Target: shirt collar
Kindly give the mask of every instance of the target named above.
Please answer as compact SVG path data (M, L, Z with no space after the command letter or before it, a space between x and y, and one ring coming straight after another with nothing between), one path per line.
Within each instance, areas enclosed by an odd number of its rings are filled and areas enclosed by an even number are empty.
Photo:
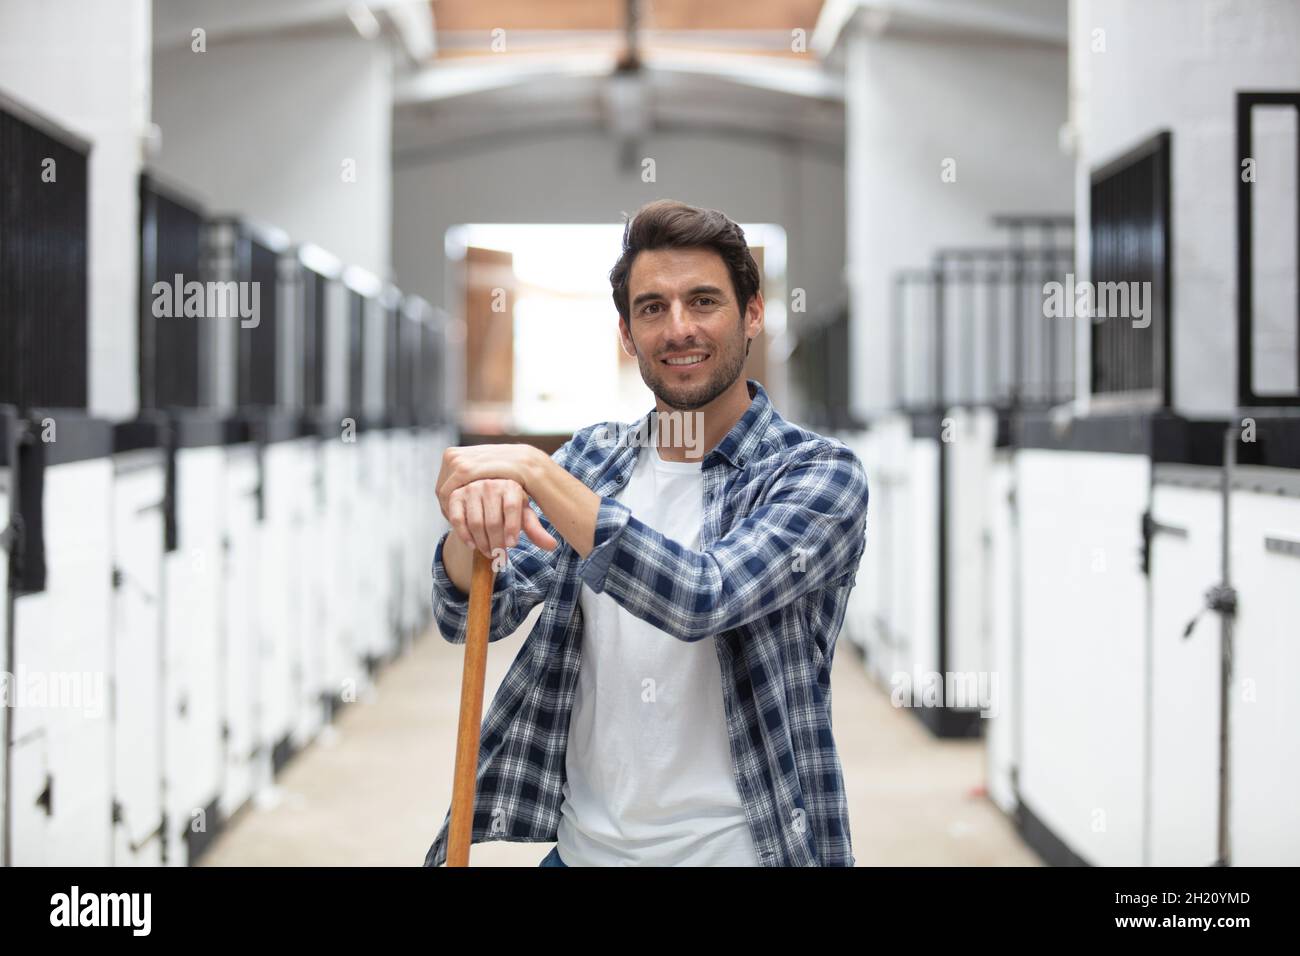
M724 459L734 467L743 468L746 462L754 453L767 430L774 412L765 389L757 380L746 379L752 399L750 405L719 443L705 456L704 463L706 467L714 456ZM643 434L651 434L653 409L640 420L639 431ZM625 434L624 442L631 442Z
M767 430L773 414L773 410L766 392L758 380L746 379L751 392L751 403L739 420L735 423L722 440L709 454L724 458L735 467L743 468L747 460L754 454Z

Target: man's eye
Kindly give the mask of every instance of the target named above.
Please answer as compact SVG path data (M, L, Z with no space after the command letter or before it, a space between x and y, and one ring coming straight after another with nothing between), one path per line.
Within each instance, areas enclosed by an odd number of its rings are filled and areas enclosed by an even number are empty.
M712 303L715 301L710 297L706 296L702 296L697 298L697 303L702 302L708 303Z

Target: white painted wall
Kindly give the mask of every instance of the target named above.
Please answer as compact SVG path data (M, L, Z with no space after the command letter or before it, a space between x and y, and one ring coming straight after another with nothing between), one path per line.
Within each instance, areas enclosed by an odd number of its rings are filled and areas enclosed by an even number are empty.
M156 41L160 46L188 45L192 30L200 26L211 36L241 34L319 23L340 17L348 4L348 0L215 0L162 0L155 11L154 30ZM381 4L371 3L376 9Z
M774 222L786 228L788 245L787 288L804 288L809 315L831 308L843 300L844 227L843 164L837 152L794 145L786 138L735 137L705 133L659 133L646 140L639 153L656 160L656 183L642 183L639 169L626 173L619 168L617 145L603 133L593 130L517 139L491 137L478 148L461 146L454 151L397 151L394 174L394 253L397 285L459 314L456 291L447 287L443 238L448 227L463 223L617 223L644 203L657 198L670 198L721 210L737 222ZM618 319L610 300L611 330ZM789 315L791 329L802 316Z
M1229 413L1236 404L1236 216L1235 95L1238 90L1300 89L1300 4L1285 0L1072 0L1070 37L1073 120L1080 146L1076 172L1078 272L1087 276L1089 171L1163 128L1172 132L1173 405L1187 415ZM1277 242L1255 240L1260 254L1286 246L1279 236ZM1092 50L1097 30L1103 31L1104 53ZM1294 140L1288 174L1294 178ZM1294 276L1294 255L1288 269Z
M154 119L161 128L162 146L156 165L162 173L201 194L217 212L236 212L286 230L293 240L315 242L345 261L386 277L390 270L392 52L386 43L344 35L209 38L206 52L194 52L188 44L154 51ZM344 162L355 161L355 182L344 181Z
M862 417L891 405L889 368L893 356L890 282L897 269L927 266L936 247L1004 243L1007 235L992 228L992 215L1017 212L1068 213L1072 206L1072 161L1058 146L1058 133L1067 116L1067 55L1064 46L929 34L871 33L856 19L843 41L846 96L847 246L853 364L852 408ZM941 176L945 159L955 160L956 181L944 182Z
M112 418L132 417L137 407L136 333L138 256L138 215L137 182L150 107L149 53L151 24L149 0L7 0L0 4L0 90L92 143L89 168L89 264L88 291L89 407L92 414Z

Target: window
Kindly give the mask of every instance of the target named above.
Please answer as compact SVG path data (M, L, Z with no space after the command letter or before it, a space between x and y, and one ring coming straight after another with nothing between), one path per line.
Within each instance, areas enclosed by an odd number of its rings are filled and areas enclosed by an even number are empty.
M1170 133L1162 131L1117 159L1093 171L1091 189L1091 285L1094 295L1091 334L1091 389L1093 396L1112 396L1136 403L1166 406L1171 404L1170 215Z

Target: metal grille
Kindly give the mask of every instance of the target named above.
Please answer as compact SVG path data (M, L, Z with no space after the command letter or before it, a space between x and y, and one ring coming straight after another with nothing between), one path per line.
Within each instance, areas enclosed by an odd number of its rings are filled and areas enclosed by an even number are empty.
M87 149L26 112L0 103L0 340L0 401L23 409L34 407L86 408L87 401Z
M420 373L421 325L417 316L413 315L404 304L399 314L398 401L400 407L413 416L418 415L419 407L417 389Z
M446 424L447 416L444 373L446 368L445 329L427 310L420 324L419 372L417 385L417 405L422 421L434 424Z
M1166 405L1170 405L1170 215L1170 135L1164 131L1118 159L1093 172L1091 190L1091 280L1098 300L1091 329L1091 388L1093 395L1114 395ZM1133 315L1132 290L1143 294L1148 312L1139 319ZM1128 308L1114 308L1127 300Z
M239 280L255 283L258 290L258 314L256 324L238 328L240 363L239 392L241 405L266 407L278 405L280 396L279 259L279 251L253 235L245 234L241 239Z
M385 411L390 416L398 415L405 410L402 404L400 362L400 340L402 321L397 297L392 295L385 301L383 311L385 354Z
M831 428L852 428L850 405L850 352L848 311L846 307L838 310L827 320L807 326L799 331L796 346L792 355L795 373L805 405L804 416L809 424Z
M209 379L205 364L210 352L201 345L199 319L186 317L174 294L178 283L183 294L185 282L202 281L201 266L204 218L197 204L159 186L146 174L140 179L140 276L139 373L140 403L142 408L197 407L205 400L200 385ZM171 287L172 315L155 316L155 284L161 282Z
M347 329L348 349L347 353L348 375L347 393L348 397L348 406L347 410L350 415L361 415L364 409L365 326L366 298L355 290L349 289L347 293Z
M301 269L302 345L302 394L305 407L314 410L322 409L326 402L326 361L327 347L326 320L329 278L303 265Z
M930 268L895 272L893 288L893 389L897 406L912 410L937 410L956 404L1013 407L1054 404L1070 399L1074 390L1074 324L1066 318L1047 316L1044 304L1048 283L1064 281L1073 258L1072 248L1051 245L1035 248L1017 245L1010 248L972 248L939 250Z

